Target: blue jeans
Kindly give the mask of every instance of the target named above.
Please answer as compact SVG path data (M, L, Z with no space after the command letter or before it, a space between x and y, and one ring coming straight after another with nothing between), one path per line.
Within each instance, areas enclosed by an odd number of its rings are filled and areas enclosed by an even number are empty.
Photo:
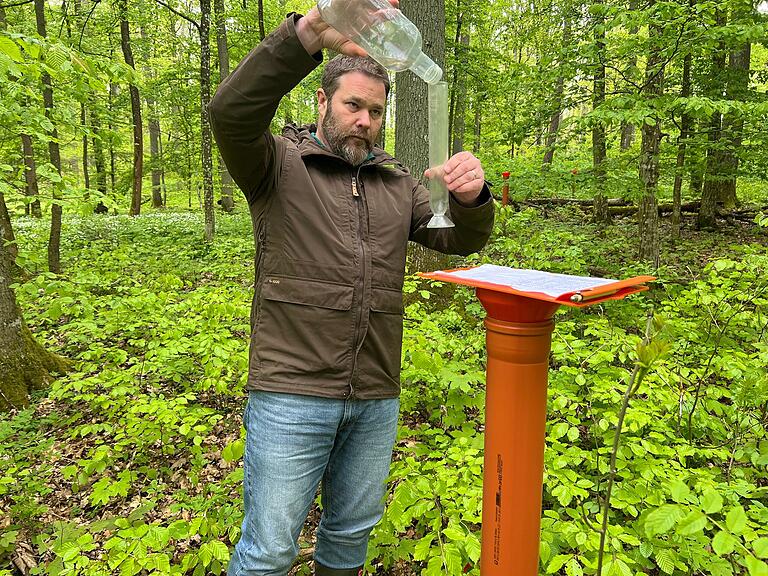
M252 391L249 396L244 418L247 437L244 458L244 517L241 536L228 567L228 576L285 576L298 553L298 538L315 496L318 485L322 482L322 516L317 532L315 560L330 568L355 568L365 563L369 533L382 516L387 478L397 429L399 400L340 400L287 394Z

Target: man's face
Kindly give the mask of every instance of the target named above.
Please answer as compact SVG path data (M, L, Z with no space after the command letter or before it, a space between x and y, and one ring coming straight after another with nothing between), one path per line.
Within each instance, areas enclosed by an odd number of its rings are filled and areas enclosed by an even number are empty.
M317 92L319 112L318 134L326 143L332 152L344 158L353 165L360 165L372 150L381 129L386 102L384 83L361 72L353 71L339 77L337 88L330 101L321 88Z

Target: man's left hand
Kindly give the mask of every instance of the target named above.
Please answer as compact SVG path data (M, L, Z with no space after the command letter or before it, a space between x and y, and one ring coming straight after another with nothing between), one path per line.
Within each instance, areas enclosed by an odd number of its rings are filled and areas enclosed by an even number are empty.
M463 151L454 155L442 166L443 170L435 169L428 169L425 173L425 177L430 178L434 176L439 177L441 172L446 186L460 204L467 206L474 206L485 184L483 170L479 160L471 152Z

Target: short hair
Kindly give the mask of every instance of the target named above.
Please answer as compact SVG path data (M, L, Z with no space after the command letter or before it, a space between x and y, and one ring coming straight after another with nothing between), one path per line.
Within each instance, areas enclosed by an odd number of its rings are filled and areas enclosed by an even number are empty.
M373 59L369 57L349 56L341 54L336 56L327 63L323 72L321 86L328 100L330 100L338 87L338 79L345 74L356 71L364 74L383 83L385 90L385 96L389 97L390 83L386 69Z

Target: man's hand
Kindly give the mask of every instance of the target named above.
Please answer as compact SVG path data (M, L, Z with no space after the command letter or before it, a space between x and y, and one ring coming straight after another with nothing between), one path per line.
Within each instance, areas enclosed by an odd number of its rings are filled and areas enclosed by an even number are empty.
M309 54L313 54L324 48L351 56L366 56L367 52L349 39L338 32L323 20L317 7L315 5L306 15L297 22L296 29L299 39ZM399 7L399 0L388 0L395 9Z
M484 186L484 172L479 160L470 152L462 151L451 157L444 165L425 171L425 178L442 177L448 189L459 203L465 206L474 206Z

